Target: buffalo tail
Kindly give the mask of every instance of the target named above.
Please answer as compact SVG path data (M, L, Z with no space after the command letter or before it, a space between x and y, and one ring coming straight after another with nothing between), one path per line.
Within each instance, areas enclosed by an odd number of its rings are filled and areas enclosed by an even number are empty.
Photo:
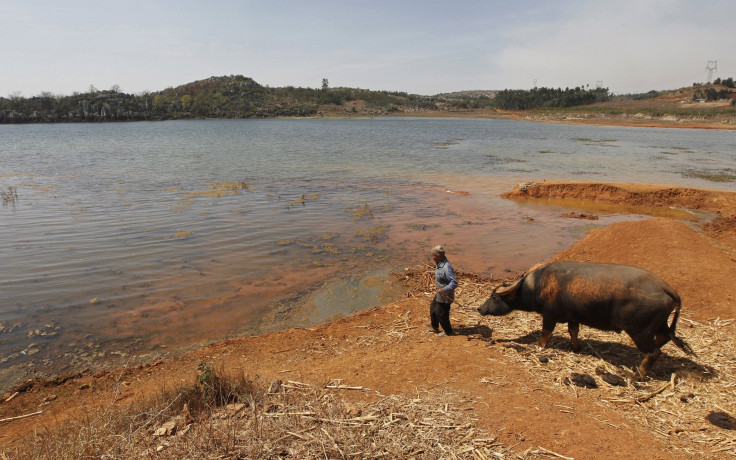
M675 345L683 351L688 354L695 356L697 356L693 349L681 338L677 337L675 334L676 327L681 307L681 303L679 296L674 299L676 302L676 306L674 316L671 324L669 330L669 334L670 338Z

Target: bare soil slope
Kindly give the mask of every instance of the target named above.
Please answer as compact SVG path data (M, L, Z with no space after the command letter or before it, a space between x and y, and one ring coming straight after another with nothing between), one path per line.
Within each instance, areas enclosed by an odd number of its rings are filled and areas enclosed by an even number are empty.
M324 386L335 379L358 390L341 390L357 405L368 405L386 395L399 394L421 398L439 389L464 397L476 421L477 436L498 438L508 458L547 458L557 455L576 458L719 458L736 455L736 425L710 423L715 414L736 415L736 390L732 384L736 369L735 338L736 262L729 253L735 229L722 225L718 242L693 228L669 218L654 218L642 221L621 223L590 232L586 237L554 258L632 264L651 270L675 287L683 297L683 311L677 331L699 354L694 358L667 344L648 381L638 382L631 371L642 359L628 336L581 328L582 353L572 353L565 327L558 327L546 351L535 347L542 320L533 314L517 313L498 318L482 318L474 311L498 282L464 274L451 317L459 335L444 337L428 332L428 274L410 270L400 276L410 290L405 300L330 323L220 342L143 367L95 375L90 373L54 382L30 381L3 396L0 405L0 419L43 411L40 415L0 423L0 446L10 446L20 437L47 426L79 417L85 409L112 404L124 404L156 394L160 388L194 380L199 362L209 362L267 382L278 379ZM587 199L620 199L660 205L697 206L728 216L736 215L734 194L670 188L585 183L557 185L544 189L525 186L514 191L511 196L583 196ZM595 380L597 388L577 387L575 374L587 374ZM622 377L625 386L613 386L602 379L606 374Z

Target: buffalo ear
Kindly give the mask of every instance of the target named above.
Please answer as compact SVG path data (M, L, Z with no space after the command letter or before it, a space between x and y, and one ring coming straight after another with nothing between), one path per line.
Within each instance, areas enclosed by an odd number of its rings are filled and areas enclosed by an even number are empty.
M501 286L496 289L496 293L503 298L511 300L516 297L518 291L522 284L524 278L523 276L510 285L506 286Z

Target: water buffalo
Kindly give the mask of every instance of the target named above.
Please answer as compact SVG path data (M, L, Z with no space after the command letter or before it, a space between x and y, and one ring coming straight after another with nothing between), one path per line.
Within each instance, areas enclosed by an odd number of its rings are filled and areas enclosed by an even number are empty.
M579 351L578 335L580 323L601 330L626 331L637 347L645 356L638 369L641 376L645 378L652 365L661 354L660 347L671 340L685 352L693 354L692 349L681 339L675 336L675 330L682 302L677 292L665 282L649 271L634 266L563 261L550 263L532 270L510 285L496 288L489 299L477 311L482 315L504 315L514 310L533 311L542 314L543 319L541 336L538 341L539 347L545 347L557 323L567 323L573 350ZM667 325L668 316L675 311L671 326Z

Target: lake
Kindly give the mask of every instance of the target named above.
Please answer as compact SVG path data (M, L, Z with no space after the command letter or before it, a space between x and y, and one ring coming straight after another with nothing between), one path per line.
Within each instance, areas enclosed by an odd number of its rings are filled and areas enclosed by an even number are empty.
M18 199L5 199L0 210L0 255L3 265L0 288L0 390L30 373L69 372L89 367L131 365L210 340L323 321L396 299L399 292L390 273L429 262L429 247L442 243L456 269L501 277L543 261L597 227L619 221L643 218L636 210L614 207L597 210L598 222L561 218L562 205L504 200L498 197L521 181L576 180L654 183L736 191L736 182L712 182L719 174L736 172L736 133L729 131L581 126L496 120L379 118L353 120L227 120L0 126L0 191L13 187Z

